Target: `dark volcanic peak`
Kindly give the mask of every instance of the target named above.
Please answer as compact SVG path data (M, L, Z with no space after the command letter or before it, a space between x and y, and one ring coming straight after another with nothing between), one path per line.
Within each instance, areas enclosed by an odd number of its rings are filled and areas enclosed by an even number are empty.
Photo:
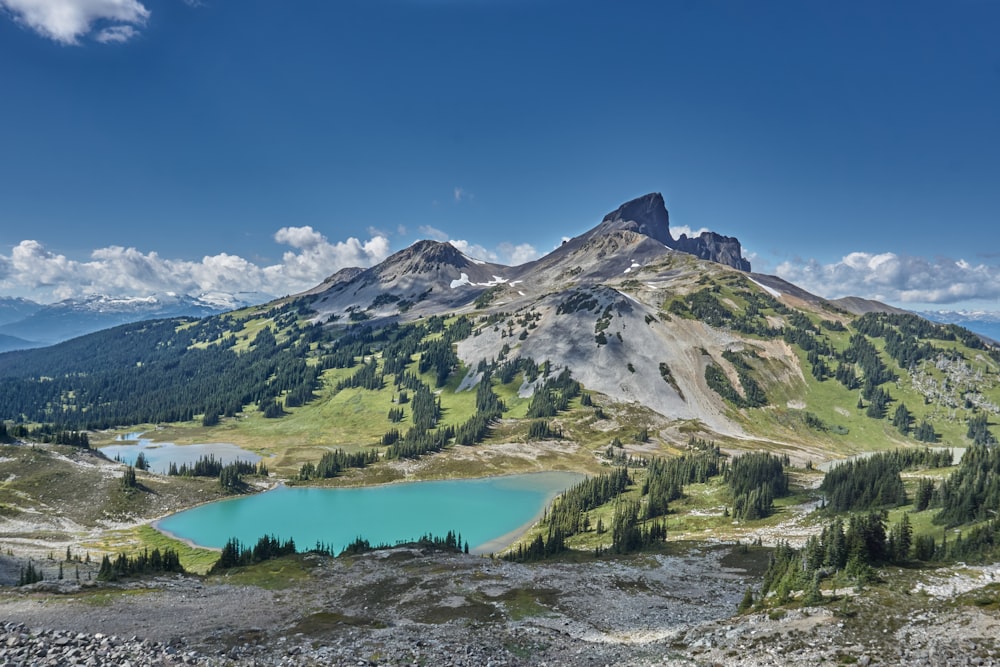
M750 262L742 257L741 244L737 238L725 236L709 231L701 233L698 237L689 238L686 234L682 234L673 247L677 249L694 255L700 258L724 264L745 272L751 272Z
M691 254L703 259L718 262L746 272L751 271L750 263L742 257L740 242L734 237L723 236L714 232L704 232L697 237L690 238L683 234L675 241L669 229L669 216L663 197L660 193L651 193L627 202L614 211L605 216L600 225L586 235L588 238L613 231L626 230L642 234L656 240L670 248Z
M659 241L669 247L673 247L673 239L669 230L669 215L663 198L660 193L651 193L642 197L629 201L605 216L601 224L595 229L595 233L603 233L614 230L625 230L640 233Z

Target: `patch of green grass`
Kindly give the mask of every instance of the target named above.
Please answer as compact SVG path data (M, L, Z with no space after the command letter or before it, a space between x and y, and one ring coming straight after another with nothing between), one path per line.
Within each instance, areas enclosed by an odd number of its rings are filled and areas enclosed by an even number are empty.
M296 554L244 567L236 568L212 577L222 582L240 585L249 585L271 590L280 590L292 588L303 584L311 578L311 567L304 559L303 554Z
M552 609L558 602L558 591L554 589L539 588L525 589L520 587L506 591L498 597L488 599L501 602L506 614L511 620L518 621L528 618L549 615L553 613Z
M135 555L145 550L160 549L162 553L167 547L177 552L182 564L186 571L197 574L204 574L217 561L220 552L191 546L183 542L162 534L150 526L140 526L132 528L108 531L98 540L87 542L80 547L87 552L94 551L101 553Z
M526 417L530 399L522 398L518 396L518 391L523 381L523 374L519 373L515 377L511 382L505 385L498 383L494 384L494 391L504 402L508 411L504 413L504 417L510 419L522 419Z
M313 637L327 635L344 627L365 628L382 628L386 627L385 623L372 618L346 615L338 612L325 611L314 613L300 618L289 631L290 635L300 633Z
M92 607L99 608L108 607L125 598L140 596L150 593L151 591L147 589L129 588L101 588L84 589L72 595L71 598Z
M157 548L163 551L168 548L178 553L182 565L186 571L199 574L205 574L218 559L219 551L192 546L184 542L168 536L161 533L150 526L146 525L134 529L136 536L143 547L151 550Z
M549 645L538 642L522 639L505 642L504 648L518 659L526 661L532 661L536 654L547 649Z
M730 552L721 559L720 563L723 567L743 569L753 576L763 576L769 565L772 549L745 545L741 545L732 548Z
M983 587L963 594L954 600L957 605L968 606L974 606L984 611L996 612L1000 611L1000 584L992 583Z
M470 601L465 604L455 606L439 605L434 605L424 609L413 617L416 622L432 624L442 624L458 620L466 621L471 623L495 620L496 610L492 605L474 601Z

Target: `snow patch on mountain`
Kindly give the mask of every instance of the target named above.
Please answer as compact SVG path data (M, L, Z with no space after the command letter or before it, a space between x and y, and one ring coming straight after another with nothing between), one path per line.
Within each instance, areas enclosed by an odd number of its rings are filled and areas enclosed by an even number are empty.
M783 294L781 292L754 279L754 278L748 276L749 280L766 291L772 296L776 298L780 298Z
M472 282L467 273L461 272L459 278L451 281L450 286L452 290L463 286L471 286L490 287L502 284L509 284L508 279L494 275L492 280L484 282ZM509 282L512 285L522 281Z

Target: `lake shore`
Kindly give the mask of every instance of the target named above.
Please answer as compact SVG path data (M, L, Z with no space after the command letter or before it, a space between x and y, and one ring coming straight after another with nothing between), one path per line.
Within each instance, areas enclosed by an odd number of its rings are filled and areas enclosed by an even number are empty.
M359 536L374 544L393 544L417 539L426 534L441 536L450 531L458 533L480 553L495 552L512 543L538 520L557 495L585 477L581 473L549 472L437 481L417 481L353 488L276 485L264 493L220 500L176 512L153 521L153 527L161 533L191 546L218 549L228 539L235 537L245 544L251 544L264 535L273 535L281 539L294 539L299 548L309 549L313 544L331 545L339 550ZM489 529L490 522L502 527L498 533Z

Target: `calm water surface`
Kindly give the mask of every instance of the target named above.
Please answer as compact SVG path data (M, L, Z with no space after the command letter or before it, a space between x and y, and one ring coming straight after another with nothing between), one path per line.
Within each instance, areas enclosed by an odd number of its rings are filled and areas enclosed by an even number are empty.
M540 515L544 508L557 494L583 479L584 475L562 472L549 472L476 479L418 482L358 488L279 487L264 493L211 503L172 515L157 522L158 529L201 546L220 548L232 537L252 546L262 535L273 535L282 540L292 538L300 550L313 547L318 542L332 547L337 553L360 535L373 544L392 544L430 534L443 537L449 530L458 531L473 551L484 552L498 548Z
M239 460L255 463L261 460L261 456L232 444L218 443L182 445L166 442L156 442L141 438L139 433L129 433L121 440L128 441L136 440L128 444L112 445L100 448L102 453L113 460L117 458L129 465L134 465L139 452L143 452L150 465L150 471L161 474L167 474L170 464L174 463L179 467L184 464L192 465L200 458L211 455L224 464L229 464Z

